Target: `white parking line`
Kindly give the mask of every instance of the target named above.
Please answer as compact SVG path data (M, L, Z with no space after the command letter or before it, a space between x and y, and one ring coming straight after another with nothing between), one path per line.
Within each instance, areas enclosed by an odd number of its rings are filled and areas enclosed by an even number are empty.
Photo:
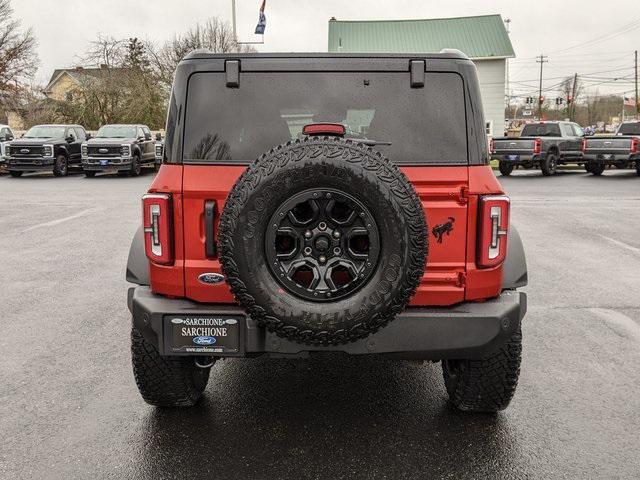
M104 208L91 208L79 212L73 215L59 219L35 225L26 229L21 233L25 233L36 229L48 227L55 226L68 221L85 216L89 214L104 210Z
M618 240L613 238L608 237L603 235L598 235L608 241L625 249L636 254L640 254L640 248L638 248Z

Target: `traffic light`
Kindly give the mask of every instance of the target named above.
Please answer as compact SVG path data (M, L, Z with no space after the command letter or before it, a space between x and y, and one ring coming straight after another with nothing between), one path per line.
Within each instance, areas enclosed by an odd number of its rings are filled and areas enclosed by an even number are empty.
M563 98L559 97L558 96L555 100L556 105L558 106L563 104L564 100Z
M570 104L573 102L573 98L570 94L567 98L567 103Z
M539 99L539 103L543 104L541 103L543 103L545 98L544 96L540 96Z

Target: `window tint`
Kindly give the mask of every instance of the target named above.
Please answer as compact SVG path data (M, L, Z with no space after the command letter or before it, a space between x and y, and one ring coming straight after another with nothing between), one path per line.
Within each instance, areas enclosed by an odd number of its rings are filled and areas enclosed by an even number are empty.
M618 132L619 135L640 135L640 122L636 122L634 123L625 123L620 126Z
M560 132L560 128L558 124L544 123L534 123L525 125L520 135L524 137L527 136L557 136L557 137L561 136Z
M86 132L81 128L76 128L74 129L77 137L79 141L85 141L86 139Z
M148 127L144 126L142 127L144 135L145 135L149 134L147 135L151 136L151 133Z
M67 130L66 137L71 137L75 140L73 141L77 140L77 136L73 128L70 128Z
M572 124L573 129L574 131L574 135L577 136L582 137L584 136L584 132L582 128L578 125L576 124Z
M343 124L347 130L347 138L374 140L393 144L376 146L392 160L399 163L467 164L467 138L463 83L461 77L452 73L426 73L425 88L410 88L407 73L329 73L325 72L271 73L256 73L246 72L241 75L240 88L227 88L224 73L197 73L191 77L188 89L183 157L185 162L250 162L274 146L301 137L303 126L310 123L327 122Z
M564 123L560 125L563 136L574 136L574 132L570 124L564 124Z

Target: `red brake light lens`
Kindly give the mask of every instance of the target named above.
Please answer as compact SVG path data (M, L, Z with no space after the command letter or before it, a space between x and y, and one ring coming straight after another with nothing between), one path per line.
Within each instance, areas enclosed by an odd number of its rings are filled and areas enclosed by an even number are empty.
M346 130L345 126L341 124L327 123L316 123L312 124L304 125L302 133L309 136L320 135L330 135L343 136L346 134Z
M587 143L586 139L583 139L582 142L582 151L585 152L586 152L587 147Z
M637 138L632 138L631 145L631 153L634 154L638 153L640 145L640 140Z
M503 263L506 257L507 249L507 240L509 225L510 199L506 196L484 196L480 198L479 207L478 240L477 263L480 268L490 268L495 267Z
M534 149L533 153L536 154L540 154L541 152L541 139L535 139L534 142Z
M174 260L172 229L172 203L171 196L167 194L148 194L143 196L143 223L145 243L145 252L150 261L158 264L167 265L172 264Z

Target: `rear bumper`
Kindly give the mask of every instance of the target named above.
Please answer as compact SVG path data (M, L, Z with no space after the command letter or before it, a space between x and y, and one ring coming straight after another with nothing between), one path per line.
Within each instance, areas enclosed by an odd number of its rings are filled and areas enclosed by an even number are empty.
M632 154L629 152L626 153L622 152L597 152L589 151L584 154L584 158L589 161L596 161L608 165L615 164L622 161L634 162L635 161L640 161L640 155L636 154Z
M430 360L480 358L502 346L520 326L527 309L527 298L524 292L505 291L497 298L481 303L466 303L446 308L408 308L386 327L374 334L349 344L323 347L301 345L279 337L259 326L248 317L240 327L240 353L228 356L252 357L264 354L279 355L304 355L309 352L342 352L353 355L374 354L387 354L407 358L426 359ZM130 287L128 294L128 306L133 318L133 325L164 355L170 353L165 343L163 324L165 317L173 315L244 315L244 311L237 305L224 305L202 304L183 299L170 299L152 293L148 286Z
M540 160L544 157L540 154L532 155L534 154L520 154L514 153L512 154L494 154L493 157L501 162L518 164L521 163L526 163ZM516 156L518 158L512 158Z

